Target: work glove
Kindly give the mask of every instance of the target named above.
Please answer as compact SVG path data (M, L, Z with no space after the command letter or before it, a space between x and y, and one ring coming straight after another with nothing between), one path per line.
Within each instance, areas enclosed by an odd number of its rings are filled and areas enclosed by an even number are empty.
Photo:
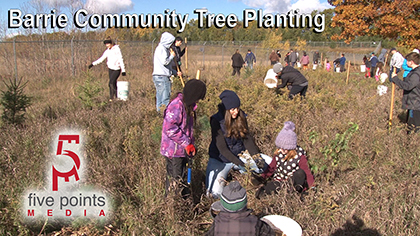
M91 69L93 66L93 64L90 64L88 67L88 69Z
M194 145L193 144L189 144L185 149L185 150L187 154L187 155L192 156L194 156L196 153L196 149Z
M126 72L122 72L122 76L126 76Z

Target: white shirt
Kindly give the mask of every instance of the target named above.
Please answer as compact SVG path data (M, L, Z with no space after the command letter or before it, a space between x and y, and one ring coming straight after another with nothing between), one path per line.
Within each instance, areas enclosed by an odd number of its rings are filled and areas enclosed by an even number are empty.
M93 65L97 65L104 61L107 57L107 65L109 69L114 70L120 70L120 68L122 72L125 72L125 67L124 65L121 51L118 45L114 45L111 49L106 49L102 56L97 60L92 63Z

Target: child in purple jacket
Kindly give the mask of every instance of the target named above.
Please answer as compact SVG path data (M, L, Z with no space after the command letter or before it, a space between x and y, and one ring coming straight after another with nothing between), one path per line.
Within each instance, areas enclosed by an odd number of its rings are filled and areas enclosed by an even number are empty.
M164 112L162 130L162 135L160 153L165 157L167 173L165 195L170 191L177 187L179 182L183 179L188 157L194 156L196 151L194 144L193 131L193 125L198 101L204 98L206 93L206 85L201 80L192 79L186 83L182 93L175 94L175 98L171 100Z

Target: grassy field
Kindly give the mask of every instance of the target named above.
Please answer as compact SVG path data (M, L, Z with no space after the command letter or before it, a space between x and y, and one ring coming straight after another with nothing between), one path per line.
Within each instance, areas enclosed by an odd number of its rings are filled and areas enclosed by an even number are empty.
M33 103L27 111L27 120L23 126L11 126L1 123L0 154L0 189L0 235L203 235L213 221L208 211L212 201L204 196L204 177L210 141L209 117L217 111L218 95L225 89L235 90L241 99L243 109L248 115L250 128L262 153L272 154L275 148L274 142L285 121L290 120L296 124L298 142L308 153L308 160L315 177L315 188L303 195L285 192L258 200L254 196L256 189L250 182L248 176L232 175L247 188L249 208L254 209L256 215L280 214L293 218L302 226L305 235L419 235L420 200L419 191L420 175L419 171L420 157L419 135L406 135L403 121L404 111L400 109L402 92L397 89L392 130L388 132L390 93L380 97L376 93L377 82L373 79L366 79L353 67L347 83L346 73L328 73L322 70L303 72L309 80L307 99L288 101L286 89L282 95L264 86L262 81L269 66L259 66L253 71L242 70L241 77L232 77L230 65L207 66L201 73L201 78L208 86L206 98L199 105L195 130L198 153L194 160L192 184L193 196L185 201L176 197L164 199L165 160L159 153L162 118L157 115L155 109L155 90L151 77L152 63L146 62L138 67L131 67L127 76L119 79L130 81L130 100L108 102L107 71L104 65L95 67L89 72L76 77L60 77L36 76L23 78L28 82L26 94L33 97ZM113 217L106 223L89 222L85 223L76 222L60 225L44 222L29 224L21 217L21 197L25 189L44 187L46 162L53 133L63 128L80 128L87 137L84 145L88 167L86 184L98 186L113 198ZM190 62L187 79L193 77L201 62ZM89 88L93 98L82 101L79 96L85 97L82 88ZM180 81L174 80L173 91L181 89Z

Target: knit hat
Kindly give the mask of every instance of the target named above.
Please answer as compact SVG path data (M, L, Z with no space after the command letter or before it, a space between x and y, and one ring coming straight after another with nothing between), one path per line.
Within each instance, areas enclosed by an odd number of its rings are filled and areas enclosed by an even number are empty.
M283 69L283 67L281 63L276 63L273 67L273 71L276 73L278 73L282 71Z
M200 80L194 79L190 79L192 80L187 81L183 90L183 94L184 98L183 97L184 103L188 106L189 106L193 104L197 101L204 98L206 94L206 87L205 83Z
M295 124L291 121L286 121L283 128L279 133L276 138L275 143L278 148L281 148L287 150L292 150L296 148L297 144L297 136L295 132L294 133L295 128Z
M396 48L391 48L390 52L393 52L391 51L396 50Z
M247 197L246 190L241 186L239 182L235 181L231 181L228 185L224 187L222 193L220 197L220 201L214 203L214 204L213 208L218 209L220 209L229 212L237 212L242 210L246 208L247 204Z
M221 99L224 106L226 110L229 110L233 108L237 108L240 107L240 100L236 93L234 91L228 90L224 90L219 96L220 100Z

